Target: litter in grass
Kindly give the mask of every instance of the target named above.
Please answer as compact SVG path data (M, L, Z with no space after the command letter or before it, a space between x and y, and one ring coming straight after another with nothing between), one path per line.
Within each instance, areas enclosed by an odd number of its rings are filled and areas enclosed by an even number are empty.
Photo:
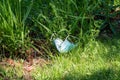
M60 53L67 53L68 52L75 47L75 44L72 43L66 39L63 41L63 40L59 38L55 38L57 39L54 39L54 43L57 49Z

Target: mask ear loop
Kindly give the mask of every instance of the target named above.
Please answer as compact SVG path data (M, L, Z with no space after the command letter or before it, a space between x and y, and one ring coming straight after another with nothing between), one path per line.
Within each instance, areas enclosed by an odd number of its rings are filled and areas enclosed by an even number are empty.
M50 41L51 41L55 40L55 36L58 34L54 33L51 35Z
M67 40L68 40L69 37L76 39L80 40L79 39L79 38L76 37L71 35L69 35L64 39Z
M65 38L65 40L69 40L67 39L71 36L69 35Z

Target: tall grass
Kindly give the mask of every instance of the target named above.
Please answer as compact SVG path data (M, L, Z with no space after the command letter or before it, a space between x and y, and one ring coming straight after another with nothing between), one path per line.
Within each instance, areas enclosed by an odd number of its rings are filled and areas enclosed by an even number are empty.
M21 51L25 48L27 48L30 43L30 40L28 35L29 31L26 26L26 19L27 19L31 9L32 5L32 1L31 0L27 6L22 6L27 4L24 2L22 1L24 0L1 0L0 3L0 27L1 25L0 30L0 49L1 53L14 54L15 54L15 51L17 51L21 49Z
M36 35L32 34L32 38L37 35L38 35L37 38L40 39L46 39L46 43L48 40L49 42L52 35L55 34L54 38L55 37L59 37L63 39L64 39L69 35L71 35L78 38L79 39L73 40L73 42L77 41L78 43L80 40L81 44L83 44L87 43L90 39L94 39L98 35L101 25L104 24L104 21L96 20L94 19L97 14L98 16L100 12L101 14L102 7L100 6L106 7L104 8L108 10L106 12L105 10L105 16L107 16L107 19L104 20L110 24L108 12L109 14L110 10L107 9L109 9L114 2L111 2L111 0L106 1L98 0L90 1L92 0L79 0L81 1L73 0L65 0L67 1L61 0L46 0L48 1L42 0L35 0L37 1L32 0L28 1L29 0L20 0L16 1L10 0L4 0L0 1L0 21L1 19L0 28L1 32L0 33L0 45L1 53L5 53L4 50L5 50L8 52L14 53L16 50L20 49L24 49L28 47L29 47L30 41L29 35L28 34L33 32ZM113 28L114 27L110 27L113 32L115 32ZM116 0L115 3L116 5ZM103 12L104 13L104 9Z
M70 35L76 36L77 37L83 40L85 37L89 36L90 38L96 36L98 33L97 27L99 30L100 24L99 26L93 25L95 24L94 15L95 14L94 11L95 11L99 8L101 8L100 6L102 3L102 1L96 0L92 1L84 0L79 1L79 2L75 0L71 0L65 1L58 0L58 1L51 0L49 1L38 1L37 5L41 5L39 14L37 18L36 24L37 24L39 28L43 35L44 34L48 39L54 33L58 34L57 35L57 36L65 38L65 36ZM45 2L47 4L42 4Z
M37 12L38 14L37 20L35 20L36 24L39 28L42 34L44 34L48 39L54 33L55 33L60 37L62 36L64 38L68 35L73 35L81 39L86 39L83 37L85 37L89 36L90 38L96 36L98 34L98 30L103 27L104 26L105 26L104 23L108 23L109 24L111 23L110 20L111 15L110 13L114 3L110 0L106 1L96 0L93 1L89 0L90 1L86 0L76 1L77 0L60 1L62 0L54 1L55 0L44 1L40 0L42 1L38 1L35 6L38 5L35 8L38 8L39 5L39 12ZM104 14L100 14L102 13L106 13L105 14L105 17L107 17L100 25L95 25L100 23L96 23L96 20L94 18L98 13L98 12L100 13L99 15L104 15ZM114 27L110 27L113 32L115 33L115 32L113 28ZM116 14L112 14L113 18L114 16ZM111 24L110 26L114 26L115 25ZM102 5L104 8L104 9L101 7ZM103 23L103 25L102 27L102 23Z

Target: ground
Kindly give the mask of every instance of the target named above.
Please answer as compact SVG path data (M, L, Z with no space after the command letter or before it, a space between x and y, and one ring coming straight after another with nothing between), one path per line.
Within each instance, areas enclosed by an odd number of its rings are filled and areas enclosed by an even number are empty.
M68 80L108 80L119 80L120 72L119 74L120 62L120 54L119 56L120 50L119 52L120 46L120 40L117 38L114 39L101 41L98 40L98 41L91 40L90 43L86 44L86 47L83 49L80 47L68 53L64 54L56 53L61 55L51 56L51 59L48 60L43 58L38 57L34 58L32 63L22 59L17 59L3 58L1 63L0 61L1 70L1 74L0 72L1 79L6 80L21 80L19 79L28 80Z

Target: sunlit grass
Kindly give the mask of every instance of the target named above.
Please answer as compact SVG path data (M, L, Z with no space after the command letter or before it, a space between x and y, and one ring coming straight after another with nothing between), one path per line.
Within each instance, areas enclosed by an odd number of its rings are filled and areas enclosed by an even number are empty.
M32 70L31 74L33 78L33 79L38 80L75 80L112 80L119 80L120 72L119 73L120 63L120 54L119 56L120 50L119 52L120 46L120 39L111 39L111 41L107 40L102 41L98 40L92 40L86 44L84 49L80 46L77 48L68 53L63 54L57 53L55 54L59 54L61 55L51 56L51 58L50 63L43 66L37 65L34 66L34 70ZM1 74L5 77L3 78L17 79L15 80L24 79L23 75L24 75L23 69L23 65L19 64L21 65L18 65L11 67L9 65L5 65L7 66L3 68L5 69L0 68Z
M42 68L38 67L36 69L33 73L34 78L37 80L41 79L42 80L61 80L102 80L115 80L119 79L120 72L119 74L120 62L119 64L120 58L119 60L120 56L118 54L120 53L119 50L120 47L117 47L117 45L119 45L119 40L116 40L116 39L111 42L115 42L118 44L113 43L107 41L106 44L103 43L99 41L92 41L86 45L86 46L83 52L81 52L82 49L77 50L69 53L58 56L53 59L53 63L51 65L47 65L47 66Z
M120 54L119 56L120 51L119 50L120 48L119 43L120 45L120 40L118 39L114 39L110 41L106 40L104 41L97 41L95 40L91 41L87 44L86 45L84 49L80 47L79 47L72 51L68 53L64 54L56 53L57 54L61 54L57 56L53 56L51 60L51 63L47 65L41 67L40 65L36 65L36 66L32 72L32 76L33 76L35 80L57 80L90 80L90 79L94 80L98 79L109 80L115 80L119 79L119 75L120 75L119 71L120 65ZM22 79L23 72L22 74L23 67L22 66L18 66L16 67L12 67L4 68L5 70L3 71L2 69L2 74L12 79L14 79L16 74L17 78L15 79Z

